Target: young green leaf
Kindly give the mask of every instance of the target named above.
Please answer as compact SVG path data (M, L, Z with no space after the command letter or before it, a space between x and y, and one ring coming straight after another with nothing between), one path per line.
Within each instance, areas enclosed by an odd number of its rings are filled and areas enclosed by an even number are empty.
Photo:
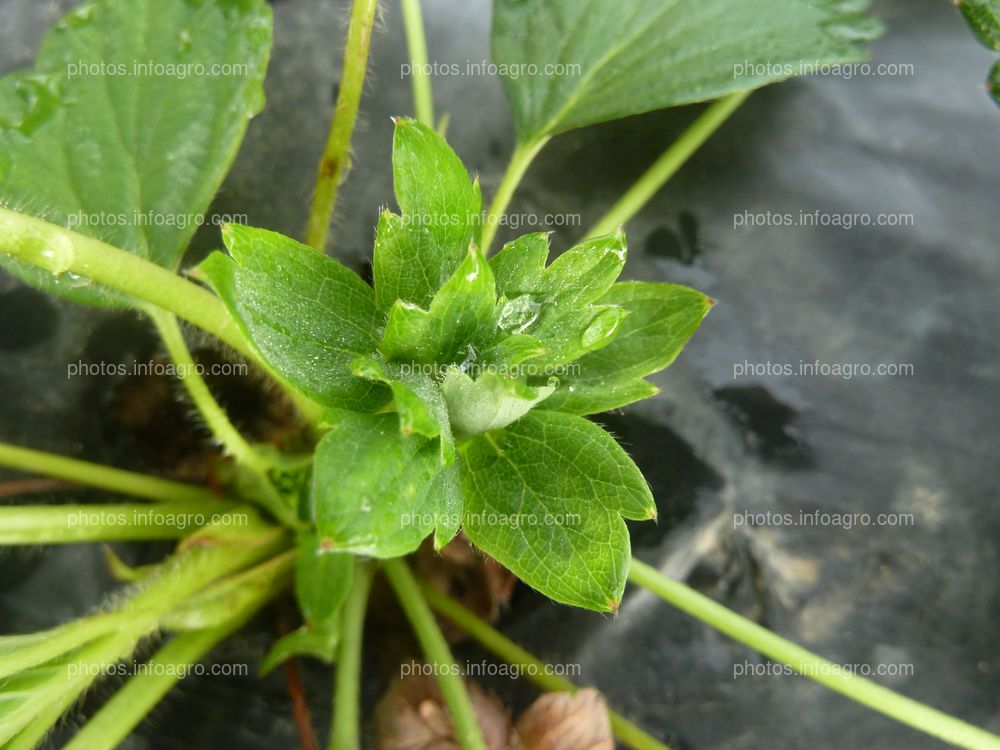
M272 646L262 661L259 672L265 676L276 667L288 659L301 656L308 656L329 664L334 661L341 630L338 617L334 617L311 625L305 625L279 638Z
M465 502L464 530L475 545L513 571L520 579L556 601L603 612L616 610L624 589L630 558L629 534L622 518L655 519L655 504L645 480L619 445L599 426L580 417L546 411L530 413L504 429L486 433L464 443L460 449L463 493Z
M0 197L5 204L106 241L171 269L175 268L233 160L250 119L264 105L262 84L271 45L270 7L264 0L183 2L156 0L90 0L59 22L44 39L33 70L7 75L0 84ZM0 263L35 286L91 305L127 305L125 296L66 275L59 277L0 255ZM227 69L226 76L206 71Z
M712 300L699 292L679 285L642 282L623 282L615 284L599 302L621 308L627 312L614 339L606 346L583 356L575 363L579 369L564 378L562 386L542 407L578 414L590 414L620 407L655 394L657 388L643 379L647 376L665 368L672 362L694 332L713 304Z
M494 280L490 265L476 246L471 244L465 258L435 295L427 311L400 300L392 307L380 347L383 354L390 359L428 363L434 361L445 363L461 361L492 343L496 335L496 297Z
M457 474L453 467L442 467L440 447L435 443L416 435L405 437L400 434L398 417L393 414L363 414L335 409L329 415L330 429L318 444L314 466L312 498L314 515L321 542L327 549L382 558L399 556L412 552L439 524L448 530L456 524L449 514L454 513L457 488Z
M518 142L523 144L579 127L680 104L705 101L733 91L756 87L797 74L799 62L834 63L861 60L859 42L880 34L880 24L836 0L622 0L612 3L595 3L588 0L495 0L492 37L494 62L516 72L531 64L539 73L503 76L503 82L513 110ZM855 9L865 3L849 3Z
M262 357L290 384L323 405L363 408L389 400L380 387L351 375L351 364L356 357L374 352L378 343L375 334L382 317L375 306L373 290L360 277L331 258L278 233L237 225L227 225L222 233L232 258L214 252L197 269L206 277Z
M504 427L519 419L556 390L557 382L555 378L544 387L530 387L520 380L502 377L495 372L487 370L474 380L458 368L451 368L444 378L441 388L448 406L448 412L452 428L459 437L464 438Z
M383 212L377 230L373 262L373 274L379 307L386 311L400 299L426 309L433 295L463 260L471 243L478 244L482 226L480 189L477 182L472 182L462 163L442 137L426 126L411 119L397 118L393 147L393 172L396 197L402 216Z
M530 362L537 368L552 367L572 362L586 353L607 345L615 336L626 313L623 309L612 305L591 304L605 294L621 273L627 254L625 234L620 232L590 239L563 253L546 268L544 264L548 244L545 234L529 235L504 247L491 261L497 275L499 289L505 297L497 318L500 329L513 334L529 333L545 351L534 355Z
M455 461L455 446L448 417L447 404L439 386L429 374L389 363L383 363L371 358L360 358L353 363L354 375L388 385L393 392L393 404L399 418L400 434L405 437L416 434L428 438L438 438L440 443L441 464L447 466Z
M307 625L314 625L335 618L340 608L346 599L353 579L354 561L352 556L329 551L325 547L317 532L313 529L299 535L295 572L295 592L301 613Z

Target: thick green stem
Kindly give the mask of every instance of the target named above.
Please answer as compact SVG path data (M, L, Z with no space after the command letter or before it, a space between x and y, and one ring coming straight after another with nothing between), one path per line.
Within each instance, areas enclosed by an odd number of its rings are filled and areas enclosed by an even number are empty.
M27 506L10 505L0 507L0 545L59 544L89 542L105 542L129 540L166 540L183 538L187 533L210 522L214 514L230 512L238 506L230 503L214 503L207 513L205 504L175 503L168 506L154 506L126 503L106 504Z
M21 471L55 477L80 484L153 501L196 503L215 506L218 502L214 494L204 487L163 479L8 444L0 442L0 465Z
M585 236L591 237L611 233L638 213L656 193L728 118L742 103L751 92L747 90L727 95L713 102L653 164L606 213Z
M494 238L512 197L530 165L539 152L549 140L550 136L544 136L534 141L517 145L511 157L510 161L498 187L485 218L481 243L484 254L488 255Z
M164 268L118 248L27 215L0 207L0 251L56 274L73 273L169 311L210 333L252 360L257 361L256 355L220 300L205 289Z
M341 615L341 628L336 671L333 710L329 750L360 750L360 698L361 666L364 621L373 571L371 563L360 560L355 566L352 588Z
M229 635L240 625L242 621L235 621L220 627L176 635L149 660L142 671L135 676L106 703L65 746L62 750L114 750L139 723L192 666L200 661L208 651Z
M426 582L421 582L421 588L427 601L432 608L459 626L463 631L509 664L519 667L525 676L543 689L549 691L574 693L580 688L570 681L553 673L547 664L506 637L469 610ZM668 746L652 737L623 716L609 709L608 714L613 732L622 743L636 750L671 750Z
M327 143L319 163L305 235L305 243L322 252L326 246L338 189L349 165L351 139L363 90L371 39L378 0L353 0L350 21L344 55L342 76Z
M411 79L415 114L418 120L429 127L434 128L433 101L430 74L430 69L420 0L401 0L402 12L410 60L410 69L409 74Z
M719 604L678 581L667 578L650 566L633 558L629 577L631 581L723 633L768 657L789 665L798 672L860 703L925 733L969 750L1000 750L1000 737L911 699L907 698L838 666L781 637Z
M487 750L469 696L446 641L415 579L404 560L397 558L383 561L383 568L408 618L427 659L431 664L452 719L456 737L463 750Z

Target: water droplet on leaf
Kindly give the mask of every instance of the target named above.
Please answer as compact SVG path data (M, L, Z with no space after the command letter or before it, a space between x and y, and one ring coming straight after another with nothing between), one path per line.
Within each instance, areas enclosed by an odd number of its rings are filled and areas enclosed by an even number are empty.
M588 349L598 346L612 337L616 332L623 318L623 312L617 308L610 308L602 311L595 315L581 336L581 344Z
M529 295L522 295L509 301L502 307L497 324L500 329L508 333L523 333L538 319L542 305Z
M40 237L29 237L22 240L18 254L27 261L53 273L58 276L69 271L73 264L75 255L71 240L65 234L57 233L44 238Z

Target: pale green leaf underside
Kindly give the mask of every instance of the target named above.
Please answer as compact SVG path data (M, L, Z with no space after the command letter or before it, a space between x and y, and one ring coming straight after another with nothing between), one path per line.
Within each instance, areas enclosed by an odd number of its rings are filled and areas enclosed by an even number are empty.
M495 0L492 37L494 61L516 72L502 79L513 108L518 140L523 143L578 127L681 104L706 101L734 91L757 87L797 74L798 63L850 62L862 58L858 42L879 33L880 25L860 13L840 11L846 4L834 0L537 0ZM527 64L536 68L522 74ZM851 2L854 8L865 3Z
M271 14L265 0L92 0L65 18L45 36L33 71L8 75L0 83L0 199L8 206L98 238L171 269L175 268L236 154L249 120L263 105L262 85L271 45ZM2 264L34 285L81 302L108 305L125 304L120 294L3 259Z
M465 504L464 529L474 544L512 570L520 579L556 601L603 612L615 610L622 595L630 561L629 535L622 517L645 519L655 518L655 506L649 488L637 468L611 436L593 422L571 415L544 411L530 413L508 427L476 437L460 447L462 486Z

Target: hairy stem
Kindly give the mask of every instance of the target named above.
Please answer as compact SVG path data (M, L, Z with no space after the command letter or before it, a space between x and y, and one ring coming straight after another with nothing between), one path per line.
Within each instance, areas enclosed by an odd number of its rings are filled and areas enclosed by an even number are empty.
M678 581L666 577L650 566L633 558L629 577L631 581L723 633L768 657L789 665L798 672L864 705L923 732L968 750L1000 750L1000 738L956 718L896 693L869 680L843 669L730 610Z
M9 505L0 507L0 545L56 544L134 540L161 540L180 539L192 530L205 524L211 515L233 510L238 506L230 503L215 503L208 514L204 504L176 503L166 506L154 506L126 503L106 504L25 506Z
M498 226L505 214L512 197L530 165L539 152L549 140L550 136L544 136L534 141L517 145L511 157L510 161L498 187L485 218L481 243L484 254L488 255L493 241L498 230Z
M427 601L432 608L459 626L467 634L508 663L521 668L524 675L543 689L549 691L574 693L580 688L568 680L551 672L547 664L503 635L468 609L426 582L421 582L421 588ZM668 746L652 737L623 716L609 709L608 713L611 726L616 737L624 744L636 750L671 750Z
M242 436L230 421L225 411L216 400L199 372L176 318L173 314L152 307L147 311L153 321L185 387L213 436L236 461L259 474L266 476L269 467L263 459Z
M212 434L240 465L254 473L262 490L261 497L254 499L274 516L293 528L298 521L294 510L287 505L275 490L269 475L271 465L242 436L230 421L225 411L213 396L201 375L186 343L176 317L169 313L152 307L148 312L156 326L171 358L176 365L178 374Z
M339 90L326 146L320 160L305 235L305 243L322 252L325 250L338 189L349 165L351 139L363 90L371 39L378 0L353 0Z
M351 590L341 615L341 629L336 670L333 712L329 750L360 750L360 693L363 628L373 571L371 563L359 560L356 564Z
M257 361L256 355L220 300L205 289L157 265L126 251L33 217L0 207L0 251L56 274L74 273L169 311L210 333L252 360Z
M195 503L216 506L219 502L211 491L203 487L159 478L30 449L0 442L0 465L25 472L41 474L71 481L80 484L153 501Z
M402 12L410 60L410 74L415 115L418 120L429 127L434 128L433 101L427 48L420 0L401 0Z
M227 588L229 611L226 621L197 630L178 633L150 659L144 669L130 679L87 723L66 747L75 750L111 750L119 745L131 731L173 686L213 647L240 627L269 601L276 592L290 581L296 552L292 550L284 553L215 586Z
M63 750L114 750L191 667L202 659L206 653L235 630L242 622L234 621L223 626L199 631L180 633L172 638L149 659L144 670L129 680L83 727L65 746Z
M683 165L746 99L750 90L732 93L713 102L598 221L586 236L591 237L610 233L635 216Z
M383 568L412 626L426 657L433 667L439 685L453 722L456 736L463 750L487 750L470 699L461 676L456 669L453 657L416 580L404 560L397 558L383 561Z

